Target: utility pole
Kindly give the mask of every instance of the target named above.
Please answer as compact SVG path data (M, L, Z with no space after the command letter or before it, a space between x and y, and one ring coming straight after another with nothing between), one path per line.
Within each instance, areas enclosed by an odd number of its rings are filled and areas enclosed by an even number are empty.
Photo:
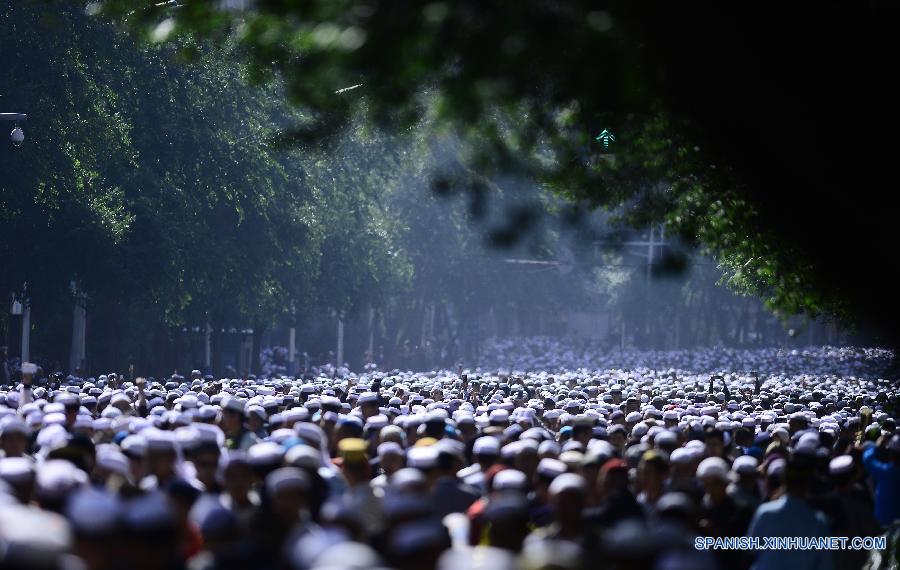
M246 372L253 372L251 368L253 364L253 329L245 329L240 331L241 337L239 356L239 371L242 375Z
M343 365L344 353L344 327L343 314L339 312L337 323L337 339L336 362L335 369L339 368Z
M12 315L22 315L21 343L21 362L28 362L30 355L30 309L27 291L27 281L23 286L23 290L21 298L14 294L11 309L10 311Z
M644 307L645 309L644 332L647 343L651 343L652 335L652 327L651 323L653 311L651 307L651 277L654 254L655 238L655 229L652 223L649 229L649 234L647 258L645 285L645 300Z
M22 337L21 346L21 361L26 362L30 361L30 302L26 297L23 301Z
M368 314L368 352L373 362L375 361L374 346L374 339L375 317L375 308L370 304Z
M296 328L292 326L289 329L289 343L288 352L289 374L295 374L296 350Z
M207 371L211 370L211 352L212 328L207 315L207 320L205 326L204 360L205 366L207 369Z
M297 373L296 364L296 311L295 304L292 300L291 307L291 325L289 329L288 356L288 375L294 375Z
M74 302L73 318L72 341L69 367L70 373L73 373L79 368L84 366L86 353L86 297L83 291L79 289L76 280L70 281L70 290L73 296Z

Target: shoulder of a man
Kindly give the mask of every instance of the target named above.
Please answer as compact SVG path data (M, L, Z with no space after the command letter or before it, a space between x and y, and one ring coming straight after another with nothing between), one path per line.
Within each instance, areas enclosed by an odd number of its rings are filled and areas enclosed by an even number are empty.
M756 536L765 535L768 528L772 521L776 521L784 506L783 498L760 504L756 509L750 524L750 532L751 536Z
M239 442L239 447L243 450L247 449L256 443L260 441L258 437L259 436L248 430L244 431Z

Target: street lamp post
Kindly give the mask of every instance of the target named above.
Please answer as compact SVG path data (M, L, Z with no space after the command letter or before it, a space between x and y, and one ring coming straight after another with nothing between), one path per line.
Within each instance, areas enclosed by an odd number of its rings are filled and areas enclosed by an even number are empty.
M10 134L10 139L13 145L17 147L21 145L24 140L24 131L18 126L18 122L27 120L27 114L21 113L0 113L0 120L14 122L14 127Z
M14 303L14 314L19 307L22 311L22 353L21 357L23 363L30 359L30 304L27 297L27 282L25 288L25 293L21 305ZM9 121L14 122L14 127L10 134L10 139L13 145L17 147L21 145L24 140L24 132L18 125L19 120L23 122L27 120L27 114L21 113L0 113L0 121Z

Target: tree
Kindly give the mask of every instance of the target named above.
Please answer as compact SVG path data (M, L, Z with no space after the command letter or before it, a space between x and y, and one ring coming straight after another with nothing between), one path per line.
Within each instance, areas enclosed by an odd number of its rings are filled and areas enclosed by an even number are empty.
M259 345L264 332L294 307L309 315L321 306L349 316L402 287L410 271L383 206L389 178L377 144L362 145L352 132L344 153L308 145L298 148L277 142L284 130L304 117L284 103L284 87L278 80L252 87L230 41L218 46L188 37L163 45L138 45L118 28L69 3L18 1L2 8L4 50L14 64L1 89L5 104L29 111L28 146L2 153L2 295L21 291L25 283L36 311L34 355L42 360L66 362L73 302L68 283L73 279L88 298L90 360L98 369L122 369L132 362L158 373L196 365L185 331L212 325L214 352L221 353L223 328L254 330L253 370L258 370Z
M139 36L159 38L198 33L208 37L234 37L261 77L273 71L285 79L287 97L318 120L297 130L297 136L340 130L357 97L364 97L372 121L400 129L431 113L437 124L462 136L471 146L471 165L481 175L517 173L545 181L575 199L617 210L626 205L638 219L658 212L662 204L678 210L672 229L708 247L730 273L730 283L768 298L771 307L785 313L827 311L868 323L893 343L900 315L885 273L882 244L893 243L889 210L874 208L890 162L880 116L889 105L886 77L890 14L888 5L860 5L852 9L773 4L734 5L709 2L661 6L650 2L440 2L412 6L373 1L264 2L244 11L224 11L224 4L187 2L184 9L170 10L163 4L104 1L103 13L126 21ZM604 127L616 132L615 154L634 166L625 185L604 163L581 169L597 151L589 142ZM661 197L645 190L664 181L673 191ZM655 132L663 138L633 143L644 132ZM842 41L833 41L836 28L842 30ZM844 144L853 135L861 144Z
M87 16L78 6L60 2L37 5L19 1L2 8L4 52L11 57L10 81L3 84L4 104L29 110L29 146L3 153L2 243L4 296L28 283L28 294L37 311L35 356L64 363L72 309L69 282L73 278L88 295L93 361L121 369L133 362L157 371L183 366L178 329L187 325L248 326L261 331L293 302L314 301L321 231L312 212L313 197L304 181L300 152L272 144L278 125L298 116L285 107L275 84L264 90L247 86L242 68L233 64L226 45L219 50L189 40L170 46L138 46L113 26ZM192 56L192 65L181 60L184 54Z

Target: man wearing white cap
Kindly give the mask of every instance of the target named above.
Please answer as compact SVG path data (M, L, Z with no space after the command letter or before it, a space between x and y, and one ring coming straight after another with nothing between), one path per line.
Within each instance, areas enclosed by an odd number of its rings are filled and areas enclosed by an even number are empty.
M13 416L6 418L0 419L0 450L3 453L2 457L27 457L26 452L28 448L30 431L26 423L17 417Z
M869 490L860 484L861 469L857 461L850 455L840 455L829 460L829 480L834 484L834 490L817 503L830 518L832 534L839 536L856 537L876 536L882 533L880 526L874 515L873 504ZM835 551L835 567L840 569L847 568L862 568L870 555L866 550L847 550Z
M31 458L21 457L16 457L0 458L0 482L4 483L9 486L12 493L19 502L24 505L29 505L32 499L35 475L35 463Z
M230 450L239 450L246 451L260 440L258 437L246 427L244 414L245 410L245 402L233 396L226 396L221 403L222 409L220 426L226 437L226 447Z
M370 484L376 492L376 496L382 496L390 478L395 472L404 467L404 451L400 444L392 441L387 441L377 446L377 455L380 474L373 478Z
M739 503L727 494L729 480L729 463L719 457L710 457L701 461L697 469L697 476L701 482L705 493L701 503L701 513L700 527L705 535L717 537L745 536L753 512L752 507ZM741 563L742 556L740 551L715 551L723 567Z
M759 505L762 499L758 476L758 462L756 458L748 455L744 455L736 458L732 465L730 476L732 480L728 487L728 494L739 503L746 505L755 510Z
M498 460L500 453L500 444L497 438L490 436L483 436L473 441L472 447L473 463L457 472L457 476L463 481L479 490L483 495L486 490L485 485L484 473Z
M497 467L491 469L490 488L488 494L475 501L466 511L469 524L469 545L474 546L487 543L488 537L488 530L486 526L487 520L485 515L490 505L495 503L510 495L524 497L526 496L529 485L527 477L523 472L498 465Z
M481 471L485 472L496 462L500 455L500 442L496 437L490 436L482 436L474 441L472 449L472 453L475 460L475 465L478 465Z
M441 518L451 513L461 513L466 511L480 496L477 490L461 481L457 478L456 473L462 461L464 450L464 444L455 440L445 439L431 446L435 449L437 455L434 473L434 480L431 492L431 502L437 516Z
M554 478L549 487L549 496L554 519L552 524L546 527L535 530L526 539L526 543L531 543L549 541L561 541L570 542L581 546L586 544L586 539L589 529L583 522L583 511L586 505L587 489L587 483L582 476L574 473L564 473Z

